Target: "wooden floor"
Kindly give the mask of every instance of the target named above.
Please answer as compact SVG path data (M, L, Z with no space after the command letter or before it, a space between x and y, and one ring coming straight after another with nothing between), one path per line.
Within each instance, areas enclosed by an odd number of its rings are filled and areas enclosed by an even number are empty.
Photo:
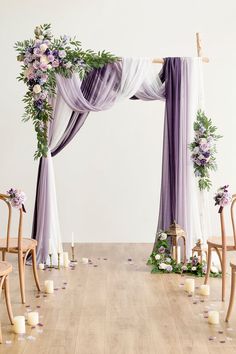
M11 296L14 315L21 315L31 309L37 309L40 314L40 320L43 326L32 329L27 326L27 334L23 337L12 334L12 328L8 321L3 296L1 302L1 318L4 343L0 347L0 353L23 354L74 354L173 354L190 353L203 354L236 353L236 306L231 321L227 326L224 322L226 304L220 303L220 279L211 279L211 298L202 303L198 297L191 298L185 294L182 285L184 278L178 275L150 275L150 268L145 265L152 246L148 244L80 244L77 248L77 258L86 257L92 259L93 265L84 265L79 262L75 269L46 271L39 271L41 284L46 279L53 279L58 290L52 295L36 297L37 293L34 285L30 266L27 267L27 306L21 305L20 300L17 273L17 269L14 262L14 271L10 278ZM220 310L221 326L209 326L203 314L210 308ZM201 284L203 280L197 278L197 285ZM215 339L209 342L209 336Z

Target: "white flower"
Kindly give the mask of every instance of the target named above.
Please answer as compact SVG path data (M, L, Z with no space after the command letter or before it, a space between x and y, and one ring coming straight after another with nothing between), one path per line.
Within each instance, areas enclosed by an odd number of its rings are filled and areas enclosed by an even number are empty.
M155 257L156 260L158 260L162 257L158 254L156 254Z
M67 62L65 65L65 66L68 70L72 65L72 63L71 62Z
M37 85L34 85L33 90L33 92L37 94L41 92L41 86L39 84L35 84Z
M190 269L193 271L196 271L197 268L194 266Z
M47 67L49 70L53 67L52 66L51 64L48 64Z
M49 64L49 61L47 56L46 55L42 55L40 58L40 62L43 64Z
M205 156L203 156L202 154L198 156L198 159L201 160L205 160Z
M194 154L198 154L199 150L199 148L200 147L196 146L193 151Z
M159 269L163 270L166 269L167 265L164 263L160 263L159 268Z
M167 238L167 234L163 232L162 232L159 237L160 240L166 240Z
M171 261L171 258L168 257L164 260L168 263L172 262Z
M41 34L39 37L40 40L43 40L44 38L43 34L42 36Z
M215 274L217 274L219 271L217 267L215 266L211 266L210 271Z
M40 50L43 54L48 48L48 46L44 43L40 45Z
M200 144L207 144L207 139L206 138L203 138L199 139Z

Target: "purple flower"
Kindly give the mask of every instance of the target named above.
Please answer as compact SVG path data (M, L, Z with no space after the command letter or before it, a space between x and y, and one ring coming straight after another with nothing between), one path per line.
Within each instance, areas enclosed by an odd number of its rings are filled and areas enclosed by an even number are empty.
M46 71L48 67L46 63L42 63L40 64L40 68L42 71Z
M203 275L204 274L206 274L207 270L207 265L205 264L202 268Z
M166 247L162 246L158 249L158 251L160 254L164 254L166 249L164 248Z
M33 66L36 70L39 69L40 65L40 62L38 61L34 61Z
M199 262L198 258L197 257L193 257L191 262L192 264L192 266L196 266Z
M171 265L169 265L164 269L168 272L172 272L173 268Z
M55 59L57 60L54 60L52 63L52 67L53 67L55 68L59 66L59 60Z
M48 58L49 62L53 62L55 59L54 55L53 54L49 54L51 55L48 55Z
M35 107L36 107L40 110L44 109L43 108L44 103L42 99L39 99L34 102Z
M40 95L41 96L39 96L41 100L45 100L47 97L48 92L47 91L43 91Z
M8 192L7 190L7 195L9 196L9 200L12 206L20 209L23 205L26 199L26 197L25 193L16 189L11 188Z
M34 54L38 57L40 57L42 54L39 47L35 47L37 48L34 48Z
M66 56L66 51L64 50L60 50L58 53L59 57L61 58L65 58Z

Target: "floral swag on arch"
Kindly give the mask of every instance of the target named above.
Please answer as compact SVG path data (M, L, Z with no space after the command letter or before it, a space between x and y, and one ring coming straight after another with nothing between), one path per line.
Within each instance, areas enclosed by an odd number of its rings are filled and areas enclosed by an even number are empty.
M26 84L28 89L24 97L25 109L24 120L32 119L37 136L38 143L35 158L40 158L37 184L32 236L38 240L37 262L48 262L49 239L55 256L53 262L57 262L56 253L62 251L61 234L57 207L56 192L52 159L66 147L79 131L91 111L95 112L111 108L116 102L126 98L148 101L153 100L165 101L162 170L161 195L157 230L166 230L175 219L187 232L187 250L190 251L195 241L200 237L205 239L209 228L207 216L208 205L204 196L199 197L199 190L194 177L192 160L196 163L204 159L205 163L201 163L201 172L194 164L195 174L198 178L208 177L210 155L216 152L209 145L209 151L203 151L205 155L201 151L203 141L198 141L199 135L194 137L193 126L198 111L204 109L203 98L202 58L165 58L163 66L159 75L153 70L152 58L121 58L104 51L97 53L90 50L83 50L79 41L65 36L53 40L49 25L43 25L35 28L35 38L21 42L17 42L15 46L18 53L18 60L22 62L21 72L18 79ZM211 131L205 130L205 134L209 135Z

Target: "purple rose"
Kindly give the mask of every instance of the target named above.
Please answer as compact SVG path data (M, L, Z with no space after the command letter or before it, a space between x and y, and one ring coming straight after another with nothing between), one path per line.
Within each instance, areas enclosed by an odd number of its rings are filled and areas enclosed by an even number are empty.
M41 63L39 68L41 69L39 70L46 71L48 67L46 63Z
M197 257L193 257L191 262L192 264L192 266L196 266L199 262L198 258Z
M48 58L49 62L53 62L55 59L54 55L53 54L49 54L51 55L48 55Z
M34 47L34 54L38 57L40 57L42 54L40 48L36 47L35 49Z
M57 68L59 65L59 59L58 61L57 59L52 62L52 67Z
M169 265L164 269L168 272L172 272L173 268L171 265Z
M166 247L162 246L158 249L158 251L160 254L164 254L166 249L164 248Z

